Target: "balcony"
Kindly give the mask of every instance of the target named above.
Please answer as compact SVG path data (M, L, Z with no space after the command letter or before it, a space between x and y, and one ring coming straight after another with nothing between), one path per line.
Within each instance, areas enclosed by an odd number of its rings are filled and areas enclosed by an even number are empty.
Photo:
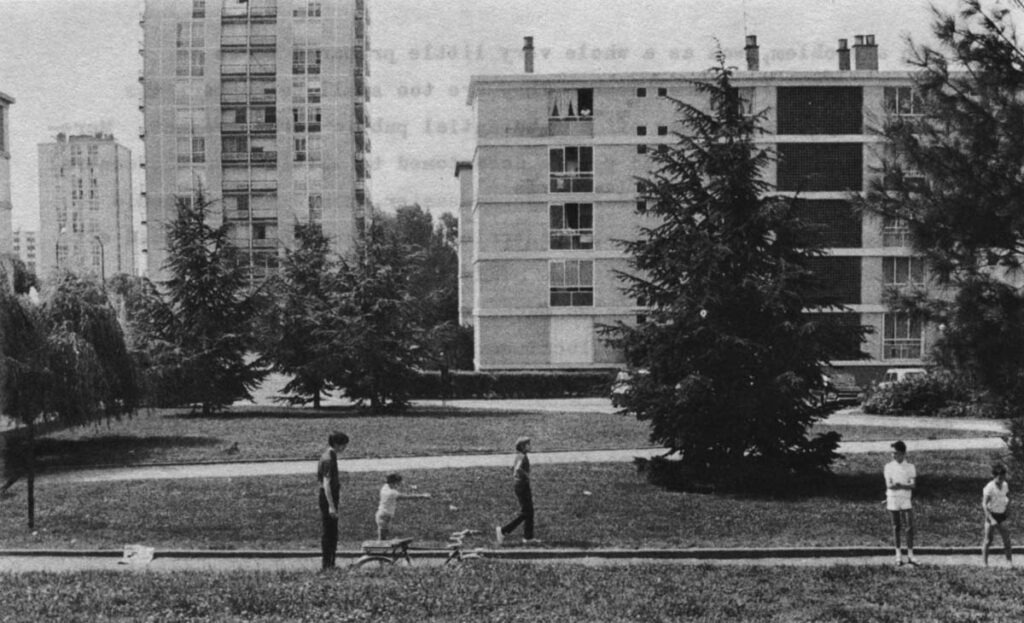
M276 20L278 10L276 6L265 6L249 7L247 4L237 6L225 7L221 15L222 22L234 22L250 20L253 21L271 21Z
M221 46L222 50L240 51L248 49L271 50L276 48L276 35L225 35L221 37Z
M221 64L221 76L272 76L276 74L276 64L262 63L243 63L239 64Z
M248 193L257 194L276 193L278 186L277 180L224 180L222 184L223 192L231 194Z
M276 133L276 123L269 123L264 122L260 123L221 123L221 132L225 134L272 134Z
M593 117L559 118L551 117L548 121L548 134L551 136L578 136L593 137Z
M275 165L277 160L277 151L253 151L249 152L223 152L221 159L223 163L246 163Z
M276 104L276 91L272 89L268 92L256 93L230 93L222 92L221 97L221 103L226 104Z

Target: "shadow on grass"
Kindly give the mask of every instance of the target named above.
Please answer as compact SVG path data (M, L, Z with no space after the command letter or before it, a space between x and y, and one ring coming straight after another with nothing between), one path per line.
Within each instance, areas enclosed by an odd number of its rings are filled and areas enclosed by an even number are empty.
M536 412L524 411L513 411L498 409L475 409L471 411L437 406L377 410L352 406L334 406L324 407L318 410L311 407L263 406L235 407L206 417L199 411L177 410L163 415L165 419L230 421L237 420L280 419L303 420L334 419L340 420L379 417L428 418L439 419L477 417L493 417L510 418L534 416Z
M213 447L223 444L222 440L216 438L178 435L168 436L138 437L125 435L106 436L73 440L44 438L37 441L36 448L37 461L40 468L47 471L55 471L72 466L76 467L94 465L126 465L145 462L149 462L156 452L170 448L192 448Z

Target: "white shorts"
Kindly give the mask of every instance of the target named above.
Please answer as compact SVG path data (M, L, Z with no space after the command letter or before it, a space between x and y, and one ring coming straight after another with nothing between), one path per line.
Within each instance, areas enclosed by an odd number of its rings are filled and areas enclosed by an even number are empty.
M891 511L912 510L912 503L910 498L897 498L887 497L886 504L887 510Z

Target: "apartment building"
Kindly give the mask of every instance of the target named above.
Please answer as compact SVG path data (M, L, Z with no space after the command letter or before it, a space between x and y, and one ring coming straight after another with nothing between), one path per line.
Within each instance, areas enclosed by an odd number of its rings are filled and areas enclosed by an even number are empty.
M616 271L628 269L626 258L616 241L638 235L636 176L645 176L652 167L648 153L673 142L678 113L668 97L707 107L691 83L708 77L698 73L532 74L532 42L527 40L524 74L472 76L468 99L475 112L476 144L473 160L455 167L463 192L460 211L460 314L474 327L476 369L588 369L621 366L623 355L605 344L598 333L600 325L641 320L644 310L624 295ZM848 308L843 320L872 327L867 343L838 345L833 364L855 374L862 383L889 366L919 365L930 339L929 330L916 319L887 311L881 298L886 287L924 284L923 262L911 253L904 225L858 214L851 208L850 195L863 190L885 146L870 130L888 114L917 114L909 73L879 71L874 36L858 36L852 49L840 39L836 71L760 72L756 37L747 39L747 68L733 78L750 110L767 109L766 136L758 138L780 156L764 173L780 195L797 196L804 218L822 226L827 256L815 260L832 294ZM858 346L872 357L868 361L855 359Z
M292 246L294 222L319 222L338 252L349 249L370 211L367 128L369 20L364 0L146 0L143 20L145 184L148 276L161 279L166 258L166 227L176 214L176 200L189 200L200 189L213 203L217 221L230 223L233 242L239 246L254 276L274 270L284 249Z
M36 274L38 266L37 258L38 256L37 235L36 231L18 229L13 231L13 252L26 266L29 271Z
M40 229L38 234L37 263L39 277L46 281L57 270L68 270L92 275L101 279L120 273L135 274L135 250L133 226L132 177L132 159L130 150L118 143L111 134L98 133L94 135L57 135L55 142L38 144Z
M12 213L10 171L10 145L9 108L16 101L11 97L0 91L0 254L12 252Z

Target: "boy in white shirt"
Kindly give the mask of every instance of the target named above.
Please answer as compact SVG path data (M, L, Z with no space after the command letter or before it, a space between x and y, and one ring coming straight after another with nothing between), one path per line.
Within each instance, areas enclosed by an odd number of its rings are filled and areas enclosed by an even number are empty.
M393 473L386 476L386 483L381 487L379 506L375 517L378 529L378 540L387 540L390 536L390 529L397 507L398 498L410 498L423 499L431 497L429 493L405 493L398 490L403 479L399 474Z
M997 464L992 467L993 479L984 487L982 505L985 518L982 553L983 553L983 562L987 567L989 548L993 539L993 531L999 531L1004 545L1005 558L1012 567L1012 551L1009 533L1007 528L1008 508L1009 501L1008 496L1009 491L1006 479L1006 469L1002 464Z
M906 523L907 563L914 566L918 565L913 555L914 539L914 529L911 497L916 483L916 468L906 460L906 444L902 441L897 441L891 444L893 460L884 466L884 477L886 484L886 505L891 514L894 534L896 563L897 567L904 564L901 554L901 542L902 524Z

